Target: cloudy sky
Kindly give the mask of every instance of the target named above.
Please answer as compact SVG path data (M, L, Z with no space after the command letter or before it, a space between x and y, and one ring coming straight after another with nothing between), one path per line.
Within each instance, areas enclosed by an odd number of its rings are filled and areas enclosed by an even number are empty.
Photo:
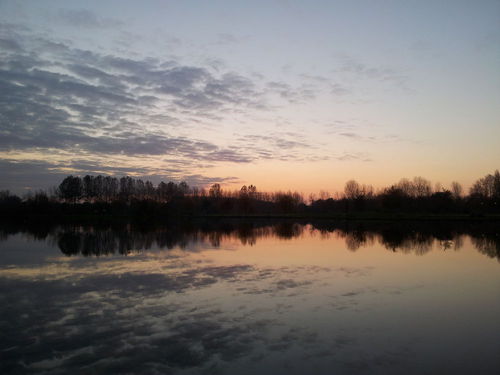
M56 185L67 174L99 174L147 176L153 180L184 180L196 186L219 182L232 189L251 182L261 190L298 190L304 193L341 190L350 177L380 188L404 177L423 176L446 186L455 179L467 187L476 179L500 167L500 1L284 1L274 1L0 1L0 188L18 192Z

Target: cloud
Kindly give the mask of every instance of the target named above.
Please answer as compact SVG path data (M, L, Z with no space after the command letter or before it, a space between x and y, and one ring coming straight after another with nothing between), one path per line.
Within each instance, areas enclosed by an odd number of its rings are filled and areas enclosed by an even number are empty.
M299 76L311 84L309 86L313 85L313 87L326 87L330 94L334 96L343 96L352 93L352 90L345 85L338 82L334 82L329 78L325 76L306 74L301 74Z
M329 155L321 155L318 145L308 142L301 133L289 132L273 132L266 135L247 134L238 136L235 140L235 144L240 148L246 149L253 155L257 155L261 159L271 159L285 161L312 161L325 160L329 159Z
M225 177L210 177L199 175L187 175L183 176L183 180L187 182L191 186L205 186L210 185L216 183L237 183L241 181L238 177L233 176Z
M394 134L378 135L362 135L358 133L349 131L339 132L332 132L332 133L342 137L361 142L378 143L394 143L392 142L401 143L418 143L417 141L407 138L403 138L399 136Z
M253 159L234 150L225 150L207 142L168 135L165 131L151 131L142 124L152 118L167 125L173 123L180 124L182 115L188 113L197 116L202 110L206 113L234 108L249 107L266 108L261 96L253 82L247 78L228 72L215 76L203 67L181 66L174 62L168 64L151 59L135 60L75 49L63 44L30 39L28 43L37 43L33 49L42 55L48 53L56 63L31 55L31 47L23 50L3 53L4 60L0 67L0 87L4 95L0 98L3 109L0 121L2 136L2 149L57 148L73 147L93 152L159 155L172 154L199 159L204 154L209 161L225 161L248 162ZM160 106L172 109L170 114L161 113ZM56 48L45 49L46 44ZM10 44L14 46L15 40L10 40ZM97 135L91 130L99 130Z
M349 132L342 132L344 133L339 133L340 136L356 140L367 141L374 141L378 139L376 137L368 136L363 136L357 133Z
M64 160L65 156L61 155L60 160L52 162L32 160L0 159L0 173L3 181L0 189L5 189L15 192L23 192L30 190L46 189L57 186L68 174L100 174L117 176L132 175L157 184L161 181L185 181L191 186L206 186L215 183L236 183L240 181L236 176L206 176L199 174L186 174L185 163L181 163L178 169L173 163L168 163L159 167L151 167L145 166L137 167L124 165L117 165L105 158L78 160L80 159Z
M359 61L352 57L345 57L345 56L340 59L340 66L334 71L346 74L360 78L380 81L390 83L400 88L406 88L407 76L390 67L370 66Z
M57 14L51 18L53 18L58 21L66 25L79 28L109 28L123 26L124 24L123 22L113 18L104 18L97 15L93 12L89 10L85 9L62 9L57 12Z
M310 82L302 83L296 87L286 83L278 81L272 81L267 83L267 87L270 93L277 95L282 99L286 100L289 104L300 104L308 102L315 99L318 93L322 90L321 86L316 81ZM304 79L304 74L300 76ZM328 82L322 82L324 84Z
M133 157L149 156L176 158L177 167L183 165L187 176L194 166L222 162L249 163L259 156L234 148L221 147L211 142L191 137L168 134L177 128L187 126L185 115L206 118L222 111L240 110L244 107L265 107L257 88L251 80L230 72L215 75L203 67L184 66L172 61L159 61L147 58L136 60L76 49L64 43L58 43L28 34L19 35L9 27L3 27L2 44L9 47L1 51L0 82L2 112L0 116L0 150L4 152L47 152L51 150L69 151L78 156L93 156L95 171L124 172L140 172L136 167L124 165L120 168L110 168L105 165L99 166L95 162L117 155ZM86 167L80 172L88 172L90 165L75 164L69 167Z
M21 49L20 45L14 40L10 39L6 39L0 38L0 48L5 50L16 51L20 51Z
M214 44L215 45L229 46L232 45L239 44L247 40L251 37L247 36L239 36L229 33L219 33Z
M334 156L334 160L335 159L339 161L362 161L367 162L372 161L372 160L369 155L369 154L362 152L344 152L344 153L340 155Z
M56 184L61 181L67 174L51 170L52 164L42 161L33 160L21 162L13 160L0 160L0 174L2 177L2 189L7 189L16 192L22 191L28 188L39 189L45 189Z
M231 144L215 136L221 124L229 124L239 118L264 112L269 117L282 104L303 103L315 98L320 89L322 77L307 77L306 81L296 86L277 81L266 82L263 77L245 76L229 70L222 63L215 69L209 64L204 66L186 65L175 59L133 58L77 48L70 43L47 38L15 25L0 24L0 44L4 47L0 51L0 150L11 167L16 155L24 154L23 159L35 159L29 155L46 155L45 160L54 160L53 155L64 153L65 160L51 161L51 176L69 169L76 173L126 173L160 175L159 169L175 170L175 177L196 176L211 181L201 170L223 163L251 163L258 160L309 161L329 159L316 145L300 135L272 134L269 138L258 136L253 129ZM86 10L62 10L58 17L79 27L107 27L112 24ZM138 166L142 162L156 166ZM206 129L203 135L198 131L200 127ZM234 177L226 177L226 181L233 181ZM87 157L88 163L80 162Z

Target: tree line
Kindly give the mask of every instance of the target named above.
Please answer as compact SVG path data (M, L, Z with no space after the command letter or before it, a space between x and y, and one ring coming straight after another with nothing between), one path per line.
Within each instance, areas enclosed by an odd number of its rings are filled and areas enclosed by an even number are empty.
M331 215L358 213L415 213L464 214L477 215L493 213L500 213L500 174L497 169L493 174L489 174L477 180L466 195L459 183L453 182L449 188L445 188L438 184L433 187L431 182L424 178L403 179L392 185L376 191L371 185L363 185L354 180L347 181L343 191L332 196L322 191L318 197L311 195L306 200L301 193L289 191L285 192L261 192L253 185L244 185L238 190L226 190L216 183L207 188L190 187L186 182L161 182L156 185L149 181L126 176L120 178L98 175L68 176L50 193L39 191L21 198L6 191L0 191L0 206L2 215L43 214L59 215L74 214L103 214L124 216L229 215L271 215L276 214Z

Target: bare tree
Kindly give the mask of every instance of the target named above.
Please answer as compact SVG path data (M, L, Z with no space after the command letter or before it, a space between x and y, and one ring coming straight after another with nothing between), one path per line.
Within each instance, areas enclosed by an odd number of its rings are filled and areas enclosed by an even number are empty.
M481 196L485 198L500 198L500 173L497 169L493 175L489 174L482 178L481 178L474 183L470 190L470 195L477 195Z
M358 182L354 180L350 180L346 182L344 190L345 195L347 199L353 199L351 200L357 199L363 196L362 188L361 187Z
M209 192L209 196L213 198L220 198L222 195L222 191L220 185L221 184L214 183L210 188Z
M325 200L329 198L330 198L330 193L328 191L322 190L321 190L319 194L320 199Z
M422 177L414 177L413 182L415 194L416 197L426 197L431 195L432 191L431 185L430 181L429 181Z
M457 199L461 198L462 193L463 189L461 185L458 182L454 181L451 184L451 188L452 194L455 199Z

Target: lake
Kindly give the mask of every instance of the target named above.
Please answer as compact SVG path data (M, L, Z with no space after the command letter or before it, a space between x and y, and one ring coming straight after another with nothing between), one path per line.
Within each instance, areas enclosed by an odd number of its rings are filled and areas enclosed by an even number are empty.
M229 221L179 225L51 226L0 226L0 374L394 374L500 374L500 232L498 224L416 223L368 223Z

